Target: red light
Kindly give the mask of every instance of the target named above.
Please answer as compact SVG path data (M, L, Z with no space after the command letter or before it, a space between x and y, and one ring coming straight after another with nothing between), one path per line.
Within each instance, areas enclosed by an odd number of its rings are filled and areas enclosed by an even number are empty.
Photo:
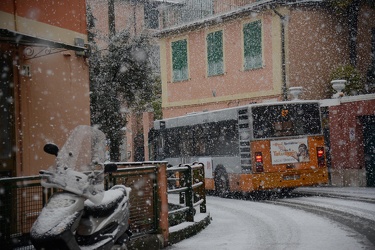
M259 163L263 162L262 157L262 153L260 152L256 152L255 154L255 158L256 162L260 162Z
M324 154L324 150L322 149L318 149L318 157L322 157Z
M325 165L324 149L323 147L317 147L317 152L318 166L320 167L324 167Z
M263 164L262 153L260 152L255 152L255 162L256 160L255 168L255 172L262 172L264 171Z
M263 167L263 163L262 154L261 152L255 152L255 160L256 162L255 167L255 171L258 172L262 172L264 171Z

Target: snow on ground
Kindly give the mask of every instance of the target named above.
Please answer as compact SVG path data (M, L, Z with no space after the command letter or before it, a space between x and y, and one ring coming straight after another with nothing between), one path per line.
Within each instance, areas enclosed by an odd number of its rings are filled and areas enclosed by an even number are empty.
M287 207L271 204L251 201L230 199L208 196L207 199L207 210L211 215L213 219L210 225L198 234L190 238L180 242L167 248L169 250L201 249L208 250L246 250L251 249L258 250L279 250L283 249L302 250L313 250L338 249L342 250L363 249L374 249L375 247L363 236L349 228L343 226L326 218L299 210ZM169 200L175 200L172 196Z
M295 191L304 191L311 192L319 194L326 194L339 195L353 197L359 197L363 198L374 199L375 201L375 188L367 187L336 187L328 186L326 187L301 187L296 189Z
M301 197L299 198L290 199L287 201L302 204L307 204L313 206L317 206L325 208L337 210L355 215L361 217L371 220L375 221L375 203L367 203L356 201L340 199L323 197Z

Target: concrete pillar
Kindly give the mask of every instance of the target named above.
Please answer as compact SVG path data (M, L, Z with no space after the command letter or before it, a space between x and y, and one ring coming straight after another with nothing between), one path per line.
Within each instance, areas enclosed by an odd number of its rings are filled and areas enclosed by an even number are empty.
M158 182L158 197L159 205L158 203L159 231L158 229L160 235L162 235L164 247L168 245L169 232L168 213L168 202L167 187L167 183L166 170L167 162L158 165L157 184Z
M145 161L151 160L149 158L149 152L148 137L148 133L151 128L153 128L154 113L152 112L144 112L143 115L143 126L144 144L144 153Z
M126 143L127 141L126 150L126 161L130 162L134 161L134 151L135 153L134 146L134 139L137 133L137 126L136 117L134 114L130 114L127 116L126 135Z

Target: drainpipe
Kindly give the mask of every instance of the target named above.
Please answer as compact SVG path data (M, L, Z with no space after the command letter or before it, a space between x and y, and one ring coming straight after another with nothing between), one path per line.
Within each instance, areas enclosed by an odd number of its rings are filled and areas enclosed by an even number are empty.
M109 37L111 41L116 34L116 31L115 26L116 28L115 21L115 15L114 8L115 10L114 4L114 0L109 0L108 3L108 17L109 33Z
M13 15L13 19L14 23L15 31L18 31L17 20L17 5L16 0L14 0L13 3L13 11L14 11Z
M354 67L358 66L357 65L357 46L358 26L358 14L360 6L360 0L352 0L348 8L348 13L349 33L349 46L350 64Z
M20 58L19 54L20 47L18 43L15 45L16 49L12 53L12 58L17 63L15 64L17 71L13 66L13 80L16 82L15 89L13 92L14 99L15 101L13 105L17 116L14 119L13 129L14 133L13 137L15 141L15 145L18 149L15 154L15 167L12 171L12 176L23 176L24 172L24 167L23 169L24 163L23 154L24 150L23 139L24 135L23 130L23 117L22 102L22 98L21 91L22 93L20 74ZM18 30L18 16L17 1L15 0L13 2L13 11L14 31L17 32Z
M134 38L137 34L137 15L135 14L137 14L136 10L137 12L136 8L137 10L137 1L132 1L133 7L133 22L134 34Z
M281 52L282 70L282 93L283 101L287 101L288 98L287 95L286 76L286 72L285 53L285 28L286 16L281 15L279 12L274 9L273 8L274 13L278 15L280 17L281 21Z

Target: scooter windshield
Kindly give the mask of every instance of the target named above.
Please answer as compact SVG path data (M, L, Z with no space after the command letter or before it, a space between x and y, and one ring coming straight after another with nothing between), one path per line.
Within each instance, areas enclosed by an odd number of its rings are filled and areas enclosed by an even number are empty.
M104 192L104 186L103 182L104 178L104 168L106 141L104 133L97 129L89 126L81 125L74 129L64 145L58 153L56 160L56 164L43 174L42 173L43 178L42 185L46 187L53 187L62 189L85 197L96 203L102 200Z
M104 133L97 129L89 126L81 125L75 128L58 154L56 161L58 166L65 166L79 172L103 171L103 164L105 160L105 150L106 146L105 137Z

